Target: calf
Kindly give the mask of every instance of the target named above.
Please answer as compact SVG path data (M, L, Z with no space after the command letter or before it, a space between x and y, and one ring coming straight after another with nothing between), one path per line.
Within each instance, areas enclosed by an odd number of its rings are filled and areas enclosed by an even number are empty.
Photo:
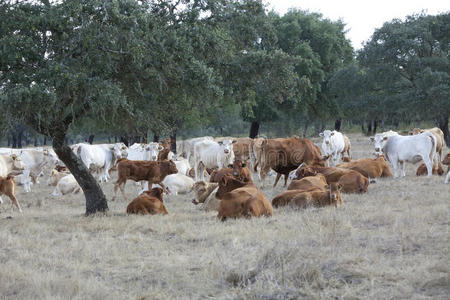
M148 181L148 185L155 184L159 184L167 193L167 189L163 183L164 178L168 175L177 173L178 171L175 164L172 160L168 161L133 161L126 159L120 159L117 166L118 172L118 178L114 186L114 195L112 199L114 201L117 195L117 190L120 189L124 198L127 199L124 191L124 187L128 179L136 181Z
M390 170L390 168L383 156L380 156L376 158L365 158L353 161L341 163L336 167L357 171L366 177L370 178L387 177L391 177L393 176Z
M191 191L194 184L194 180L191 178L185 175L177 173L178 174L175 174L167 175L163 181L163 183L167 188L170 193L170 194L177 195L178 193L183 194L187 193Z
M440 162L438 162L438 166L436 167L434 164L432 167L432 175L437 175L442 176L444 173L444 171ZM421 163L423 164L420 164L416 172L416 176L422 176L427 175L427 169L425 163Z
M330 186L326 185L322 187L313 186L309 188L305 189L288 190L276 196L272 201L272 205L276 208L282 206L288 205L291 201L294 198L300 193L306 192L319 191L327 191L329 187ZM302 179L303 180L307 178Z
M158 153L157 161L169 160L169 156L171 159L173 156L173 152L171 156L170 154L171 152L170 145L171 147L169 138L163 141L163 142L161 145L162 148Z
M218 211L218 218L223 221L229 218L250 217L269 216L273 216L273 208L271 204L263 194L257 188L253 183L240 181L231 176L224 176L219 184L219 188L216 194L217 198L221 199Z
M70 193L74 194L78 193L82 190L73 175L70 174L63 177L58 181L54 190L52 194L54 196L62 196Z
M216 192L218 187L218 183L208 183L204 181L199 181L194 184L193 189L196 198L192 200L192 203L196 205L200 203L204 203L203 204L202 208L207 211L213 210L217 211L219 207L220 200L215 197Z
M415 135L420 134L424 132L430 132L435 136L436 140L436 154L439 156L436 161L438 162L442 157L442 152L444 148L445 144L445 140L443 131L439 128L435 127L430 129L426 129L414 128L411 132L410 130L409 135Z
M64 177L70 174L71 173L67 170L68 171L58 171L57 169L53 169L47 183L48 183L49 186L56 186L59 181Z
M12 203L11 202L12 208L14 204L17 208L18 208L19 212L23 212L18 201L15 196L15 185L14 176L10 175L5 176L7 177L0 177L0 203L2 203L1 195L5 195L9 197L11 199Z
M235 160L232 165L229 165L228 168L224 168L220 170L216 170L211 173L210 182L220 182L223 177L228 175L232 175L233 176L241 181L248 182L252 182L252 179L250 171L245 163L244 163L240 160Z
M329 190L323 191L318 190L303 192L294 197L290 202L291 205L300 208L306 208L312 206L317 207L332 206L336 207L342 205L342 200L340 192L342 188L343 188L341 184L337 183L333 183L329 185Z
M152 214L168 214L168 213L163 203L162 193L163 195L163 189L159 188L154 188L149 191L145 191L137 197L128 205L126 210L127 214L140 214L145 215Z

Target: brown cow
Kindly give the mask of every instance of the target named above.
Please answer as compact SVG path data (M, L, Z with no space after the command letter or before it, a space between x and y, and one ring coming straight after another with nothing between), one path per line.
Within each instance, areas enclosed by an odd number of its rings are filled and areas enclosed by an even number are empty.
M153 184L159 184L167 193L167 189L162 182L167 175L176 174L178 171L175 164L172 160L168 161L140 161L138 160L134 161L126 159L119 159L117 166L118 172L118 178L114 186L114 195L112 199L114 202L119 187L125 199L127 199L124 190L127 179L130 179L136 181L141 181L145 180L148 181L149 187Z
M145 191L137 197L128 205L126 210L127 214L141 214L145 215L150 214L168 214L168 213L163 203L162 193L163 195L163 189L159 188L154 188L149 191Z
M227 175L231 175L235 177L241 181L248 182L252 182L252 179L250 171L245 163L244 163L240 160L238 159L233 162L233 164L228 166L228 168L223 168L220 170L215 170L211 173L210 182L220 182L223 177Z
M299 180L292 180L290 184L287 189L288 190L307 190L313 188L326 188L324 187L328 184L324 175L319 173L314 176L311 176L303 178Z
M379 156L376 158L365 158L348 162L341 163L336 167L341 168L348 169L357 171L366 177L370 178L387 177L392 177L393 175L390 170L390 168L388 164L383 156Z
M248 162L250 158L250 149L252 145L253 139L246 137L242 137L244 138L235 138L236 142L236 143L233 144L233 151L235 155L235 159L240 160L244 162Z
M342 205L342 200L340 192L344 186L338 183L331 183L328 190L325 191L317 190L305 192L301 192L290 201L290 205L300 208L306 208L312 206L319 207L330 206L334 206L336 207Z
M158 155L157 160L160 161L168 160L168 157L171 150L170 148L171 146L170 141L171 140L167 139L166 140L165 139L161 145L163 149L158 152Z
M425 163L421 163L423 164L420 164L416 172L416 176L423 176L428 174L427 171L427 169ZM438 166L436 169L436 167L433 163L432 170L432 174L442 176L444 173L444 171L440 162L438 162Z
M439 154L437 161L442 158L442 151L444 147L445 143L444 135L441 129L437 127L436 127L429 129L425 129L415 128L409 132L409 135L415 135L420 134L426 131L431 132L436 138L436 153Z
M247 217L272 216L273 214L273 208L271 204L258 188L252 183L240 181L231 176L224 176L219 184L219 188L216 194L217 198L221 199L218 211L218 218L223 221L229 218Z
M348 156L349 160L350 158L350 154L351 144L349 139L346 135L342 134L344 139L344 149L341 153L342 160L344 161L344 153L346 152Z
M11 205L15 205L18 209L20 213L22 210L18 201L15 196L15 186L14 176L10 175L7 175L6 178L0 176L0 203L2 203L1 195L5 195L9 197L12 201Z
M342 185L342 191L346 193L366 193L369 185L369 179L358 172L353 170L341 168L333 167L325 167L302 165L297 169L295 174L297 179L301 179L310 176L314 176L319 173L323 174L326 179L328 184L334 183L336 182Z
M274 188L282 175L285 175L285 182L284 186L286 186L289 173L297 168L302 163L306 163L310 165L316 165L325 166L325 160L321 155L320 149L311 141L307 139L301 139L296 136L289 138L265 139L261 145L262 149L261 157L254 166L255 173L258 164L261 163L260 174L262 185L264 188L265 178L270 169L273 169L277 174L274 186Z
M276 208L280 206L284 206L289 204L299 193L317 191L328 191L329 187L329 185L325 184L326 185L322 187L312 186L308 189L288 190L276 196L272 201L272 205ZM305 178L301 180L308 179L306 178Z
M204 181L199 181L194 184L193 189L196 198L192 200L192 203L196 205L203 202L203 209L207 211L212 210L218 210L220 202L220 199L216 199L214 190L216 190L218 186L218 183L208 183Z

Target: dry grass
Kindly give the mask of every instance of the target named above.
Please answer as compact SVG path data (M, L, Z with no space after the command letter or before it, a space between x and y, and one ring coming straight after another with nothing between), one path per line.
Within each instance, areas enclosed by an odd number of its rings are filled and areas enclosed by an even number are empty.
M205 213L191 203L192 195L169 196L165 198L169 216L126 216L125 211L127 203L120 197L118 201L109 203L110 213L106 216L84 217L84 199L81 195L53 198L50 194L52 189L42 183L26 195L19 186L17 197L23 206L24 214L10 213L9 199L3 197L4 203L0 208L0 298L42 298L147 299L220 298L224 299L379 298L447 299L450 292L450 256L449 213L450 185L443 185L444 177L416 178L414 166L408 166L407 177L399 180L388 179L372 184L366 195L343 195L344 205L338 209L331 208L294 211L286 208L275 210L274 217L245 220L231 220L224 223L217 221L214 213ZM354 158L369 156L371 146L363 136L351 136ZM275 189L267 188L263 191L270 199L285 189L280 186ZM130 181L127 186L127 195L137 195L137 189ZM112 182L102 185L108 197L112 197Z

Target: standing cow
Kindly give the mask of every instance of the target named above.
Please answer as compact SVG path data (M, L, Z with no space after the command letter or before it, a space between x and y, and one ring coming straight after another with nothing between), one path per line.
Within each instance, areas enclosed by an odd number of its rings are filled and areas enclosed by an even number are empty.
M205 140L197 142L194 146L194 159L195 181L201 180L205 180L204 175L204 170L207 168L216 168L221 169L226 166L233 164L235 156L233 149L233 143L235 143L235 140L225 139L222 141L217 142L210 140Z
M432 175L432 168L433 160L436 154L436 138L431 132L425 132L418 135L405 136L395 135L390 137L387 141L382 150L387 159L392 165L394 169L394 178L398 178L398 170L401 163L402 171L401 177L405 177L405 167L404 162L418 163L422 158L427 168L428 177Z
M109 169L113 167L117 160L123 157L127 157L127 147L122 143L118 143L114 144L98 144L94 145L86 144L77 144L72 147L73 152L80 158L87 168L98 173L100 183L101 182L107 182L110 177L109 174Z
M393 136L397 136L398 134L397 132L390 130L389 131L381 133L375 134L375 136L374 137L370 137L370 141L374 143L375 152L375 156L379 156L383 155L383 154L382 150L389 138Z
M318 135L323 136L322 148L324 155L329 157L329 165L334 166L338 164L341 156L345 149L345 142L343 134L335 130L331 131L330 130L326 130Z

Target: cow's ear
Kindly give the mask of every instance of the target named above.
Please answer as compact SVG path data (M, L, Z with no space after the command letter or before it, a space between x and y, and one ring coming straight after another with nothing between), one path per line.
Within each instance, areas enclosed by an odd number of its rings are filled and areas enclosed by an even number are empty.
M330 188L328 184L324 186L325 189L329 189Z
M237 142L237 140L233 140L232 142L233 144Z
M233 168L233 164L229 164L228 167L229 168Z
M227 185L227 181L228 181L226 176L223 176L220 182L223 186L226 186Z
M322 132L318 134L320 135L318 136L323 137L324 135L324 133Z
M341 191L343 187L343 185L342 184L338 184L337 188L338 188L339 191Z
M242 167L246 167L248 165L246 163L242 163Z
M370 141L373 142L375 141L374 137L370 137Z
M407 133L409 134L407 135L413 135L413 132L411 131Z
M421 131L420 129L420 133L424 133L426 131L422 129Z
M383 139L385 141L389 138L386 136L384 136Z
M334 132L331 132L331 136L335 135L334 134Z
M218 143L219 145L223 145L223 141L219 141Z
M158 151L161 151L165 148L163 146L159 145L158 147Z

